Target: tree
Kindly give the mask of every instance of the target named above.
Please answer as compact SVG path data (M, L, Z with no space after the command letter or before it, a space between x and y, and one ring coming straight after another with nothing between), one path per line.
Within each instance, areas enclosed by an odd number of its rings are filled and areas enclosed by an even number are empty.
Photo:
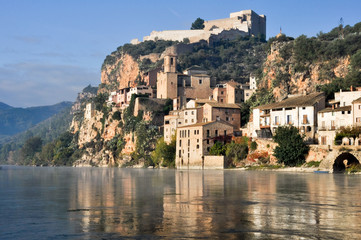
M21 149L20 152L23 164L31 164L34 162L34 158L36 153L41 151L42 147L42 141L40 137L36 136L35 137L31 137L26 141L24 145Z
M191 29L191 30L195 30L204 29L205 25L204 24L204 20L198 17L192 24Z
M174 136L170 144L168 144L165 142L163 137L161 137L157 142L155 150L151 153L151 158L155 166L157 166L160 164L165 167L175 167L175 160L176 144L176 140Z
M211 155L222 156L222 155L224 156L226 152L226 146L220 142L218 141L216 141L214 145L210 148L209 153Z
M237 163L241 160L246 158L248 153L248 147L246 143L242 144L233 142L228 144L227 143L225 155L229 161L229 165Z
M283 163L288 166L296 166L305 163L305 155L309 152L309 147L304 143L303 139L299 133L297 128L293 126L287 127L289 126L278 127L272 139L278 144L274 150L274 155L278 160L279 162Z

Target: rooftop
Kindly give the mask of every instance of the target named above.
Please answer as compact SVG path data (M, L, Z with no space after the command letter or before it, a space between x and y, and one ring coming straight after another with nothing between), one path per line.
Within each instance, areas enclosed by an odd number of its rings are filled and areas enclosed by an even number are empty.
M219 103L217 102L207 102L209 103L205 103L215 108L227 108L240 109L240 107L236 104Z
M317 92L306 95L298 96L294 97L290 97L282 101L274 103L258 106L260 107L256 107L261 110L272 109L282 108L295 107L314 106L313 105L318 102L323 98L325 97L323 93Z
M359 98L358 98L351 102L354 103L361 103L361 97Z
M214 121L204 122L198 123L191 125L183 126L178 128L188 128L197 127L204 126L216 123L216 122L220 123L234 127L233 125L225 121L221 120L216 120L218 121Z
M331 112L347 111L351 111L351 106L342 106L344 107L334 108L335 109L330 108L326 108L318 112L322 113Z

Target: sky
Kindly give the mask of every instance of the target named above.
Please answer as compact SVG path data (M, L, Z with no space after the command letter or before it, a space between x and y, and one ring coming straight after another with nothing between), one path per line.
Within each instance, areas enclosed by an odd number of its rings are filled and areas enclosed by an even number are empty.
M100 70L105 57L119 47L135 38L141 39L152 31L189 29L193 21L198 17L207 20L221 19L229 17L229 13L243 10L252 9L257 13L266 15L267 21L267 38L277 35L282 27L282 33L296 38L302 34L309 36L314 36L321 31L325 33L338 26L342 17L344 25L353 25L361 20L361 1L357 0L336 1L332 0L258 0L239 1L223 0L158 0L131 0L125 1L119 0L0 0L0 101L15 107L24 107L50 105L63 101L75 101L78 92L88 85L97 86L100 82Z

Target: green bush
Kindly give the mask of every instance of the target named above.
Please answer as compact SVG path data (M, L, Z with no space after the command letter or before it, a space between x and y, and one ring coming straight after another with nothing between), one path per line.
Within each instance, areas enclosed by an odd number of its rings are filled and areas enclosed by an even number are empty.
M283 163L288 166L297 166L305 162L305 155L309 152L309 147L305 143L299 133L297 128L292 126L288 127L288 126L277 127L274 137L273 135L273 139L278 145L274 150L274 155L280 163Z
M250 147L251 151L255 151L256 150L258 146L257 142L253 141L252 141L250 145Z

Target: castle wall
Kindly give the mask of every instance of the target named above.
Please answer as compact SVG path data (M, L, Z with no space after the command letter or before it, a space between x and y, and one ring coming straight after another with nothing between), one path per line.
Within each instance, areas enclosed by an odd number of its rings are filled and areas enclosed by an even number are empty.
M165 31L152 31L150 35L151 36L145 36L142 41L152 40L154 41L158 39L166 40L179 41L183 41L184 38L189 38L189 40L192 38L201 38L201 36L206 37L210 35L211 34L203 30L169 30ZM208 38L203 38L206 39Z

